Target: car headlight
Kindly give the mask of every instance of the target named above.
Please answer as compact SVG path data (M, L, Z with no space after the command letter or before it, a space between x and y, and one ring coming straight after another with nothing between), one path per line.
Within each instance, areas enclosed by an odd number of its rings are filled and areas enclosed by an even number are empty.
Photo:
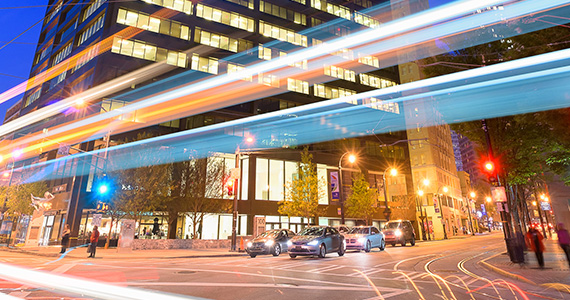
M307 244L307 245L312 246L316 246L318 244L318 240L314 240L308 243Z
M249 248L252 246L252 242L248 242L247 245L248 249Z
M402 233L400 229L398 229L395 231L395 235L399 237L400 235L401 237Z
M274 240L269 240L265 242L265 245L268 246L272 246L274 244Z
M362 243L361 244L365 242L366 240L366 238L359 238L358 241L358 243Z
M292 246L292 241L288 240L290 241L287 241L287 244L289 247Z

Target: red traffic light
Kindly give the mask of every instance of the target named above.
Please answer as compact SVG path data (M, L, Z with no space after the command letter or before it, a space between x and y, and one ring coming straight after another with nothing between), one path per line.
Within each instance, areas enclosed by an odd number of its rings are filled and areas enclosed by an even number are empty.
M228 180L226 184L227 190L228 195L231 196L233 195L234 191L234 180L230 180L232 179Z
M486 171L490 173L495 171L495 166L493 162L491 161L487 161L486 163L485 161L484 167Z

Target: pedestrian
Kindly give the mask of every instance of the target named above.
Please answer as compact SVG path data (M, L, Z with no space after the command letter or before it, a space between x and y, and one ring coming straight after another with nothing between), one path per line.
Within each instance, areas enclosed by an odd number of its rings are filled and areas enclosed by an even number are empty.
M144 236L142 237L146 237L147 232L147 228L145 227L144 226L142 234Z
M68 245L69 241L70 233L70 229L68 224L65 224L64 229L62 233L61 246L62 246L61 249L60 253L62 254L66 252L66 249Z
M88 258L93 258L95 257L96 249L99 237L99 235L98 226L94 226L93 231L90 238L90 245L89 247L90 249Z
M566 254L567 260L570 266L570 235L568 231L564 228L564 224L559 222L557 230L558 242L560 246Z
M529 248L535 253L540 268L544 268L544 259L543 254L544 250L543 237L540 233L535 227L531 227L527 233L526 236L526 243Z

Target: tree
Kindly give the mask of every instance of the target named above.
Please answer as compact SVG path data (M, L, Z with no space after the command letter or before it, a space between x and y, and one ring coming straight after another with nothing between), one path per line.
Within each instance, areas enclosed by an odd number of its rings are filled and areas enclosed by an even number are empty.
M116 187L113 194L111 207L115 210L124 212L126 217L133 218L135 222L140 221L143 214L156 209L163 199L170 196L172 190L171 171L171 165L167 161L167 156L165 150L144 144L126 152L119 152L109 158L109 162L111 169L108 176ZM123 169L121 164L126 158L137 161L144 161L146 165L135 168ZM152 137L148 133L137 134L136 140L142 140Z
M353 181L353 184L351 190L352 191L345 204L347 216L360 219L364 219L367 225L371 225L374 214L379 210L377 205L378 199L378 194L376 189L371 189L368 182L363 174L359 173Z
M5 189L5 193L7 193L7 199L6 206L7 210L6 213L11 216L18 217L25 215L30 215L34 212L34 208L31 204L31 195L43 197L45 192L49 190L45 182L41 181L28 183L13 185Z
M279 202L278 212L289 217L299 216L304 217L307 221L307 226L311 217L317 220L321 212L318 201L322 192L319 188L319 182L316 165L312 161L313 156L309 152L307 147L301 153L301 162L297 166L297 176L291 182L287 183L286 189L285 200Z
M189 217L192 225L192 233L191 238L196 239L200 238L201 233L199 229L203 221L205 215L211 213L225 213L231 211L231 202L223 199L224 191L224 182L228 177L223 160L217 157L213 157L193 159L191 159L175 164L175 168L179 173L179 183L178 194L171 198L165 203L170 215L177 218L180 213Z

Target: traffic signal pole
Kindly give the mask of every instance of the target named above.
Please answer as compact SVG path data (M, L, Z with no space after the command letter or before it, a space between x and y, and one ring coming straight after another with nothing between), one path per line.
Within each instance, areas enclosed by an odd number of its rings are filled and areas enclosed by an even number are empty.
M237 231L238 209L238 194L239 192L237 187L238 185L238 179L233 179L233 178L229 180L234 180L233 189L234 198L233 201L233 211L232 228L231 251L238 251L236 250L237 242ZM240 164L240 158L239 147L235 155L235 168L239 170Z

